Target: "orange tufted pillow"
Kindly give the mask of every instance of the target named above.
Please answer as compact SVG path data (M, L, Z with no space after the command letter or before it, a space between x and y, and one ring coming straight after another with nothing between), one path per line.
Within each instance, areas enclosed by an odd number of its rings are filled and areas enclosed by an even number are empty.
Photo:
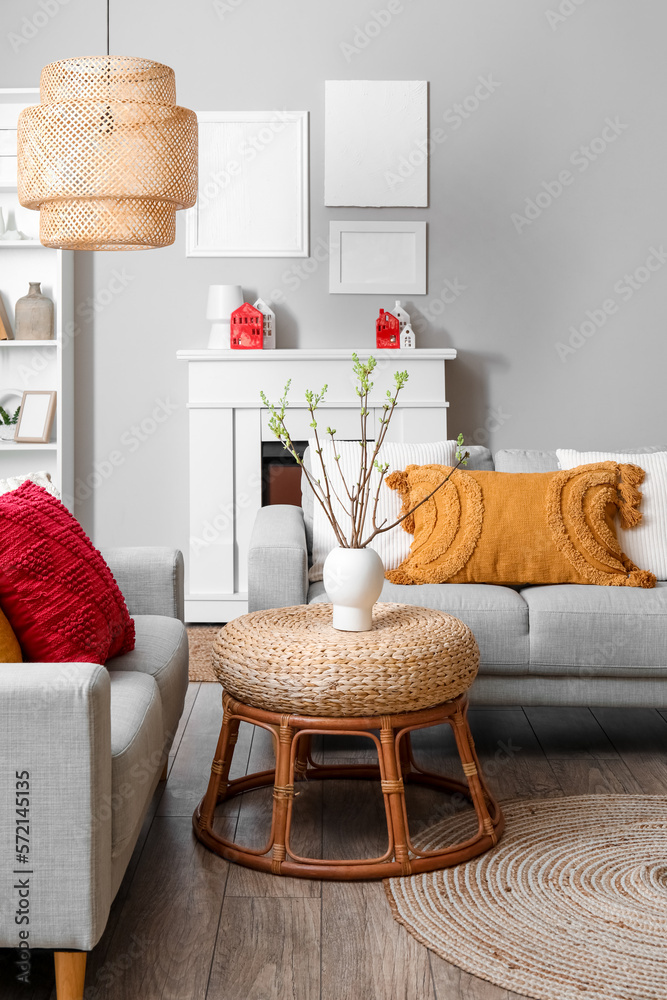
M4 613L0 609L0 663L18 663L22 662L22 653L17 639Z
M402 523L406 531L415 534L410 554L399 567L386 573L388 580L400 584L480 582L507 585L572 583L653 588L656 576L637 568L621 550L615 534L615 518L618 512L623 527L631 527L641 521L639 485L645 476L643 470L634 465L605 462L549 473L509 473L457 470L446 484ZM385 482L400 493L404 512L428 495L449 474L449 468L437 465L410 466L405 471L392 473Z

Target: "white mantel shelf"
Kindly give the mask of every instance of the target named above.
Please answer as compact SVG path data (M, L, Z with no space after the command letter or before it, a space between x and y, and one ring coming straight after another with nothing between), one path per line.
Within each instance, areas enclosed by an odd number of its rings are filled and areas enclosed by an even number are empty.
M324 409L340 440L359 437L359 402L351 365L353 352L362 360L372 356L379 362L373 376L376 386L369 401L369 435L374 435L384 414L385 390L393 383L392 372L406 369L409 378L400 395L387 440L421 442L447 439L446 363L455 359L458 352L450 348L385 349L361 348L245 350L180 350L177 359L188 362L188 407L190 438L190 546L187 563L186 620L192 622L225 622L248 611L248 555L254 519L261 504L262 451L264 443L276 441L269 425L269 412L260 400L260 387L271 400L281 398L287 377L291 382L288 424L293 441L308 440L312 418L303 399L306 390L327 381L328 387Z
M457 350L450 348L420 349L381 349L364 347L344 349L276 349L268 351L258 350L182 350L177 352L177 359L195 362L200 361L254 361L258 362L275 361L319 361L351 359L353 352L362 358L373 357L384 360L437 360L441 361L454 360L457 355Z

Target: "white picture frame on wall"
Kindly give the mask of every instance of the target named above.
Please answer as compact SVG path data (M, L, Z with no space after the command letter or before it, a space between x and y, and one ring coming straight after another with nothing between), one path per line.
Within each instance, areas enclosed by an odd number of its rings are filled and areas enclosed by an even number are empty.
M330 222L330 253L329 292L333 294L368 294L411 295L426 294L426 244L427 226L425 222L336 221Z
M308 111L273 111L263 112L198 112L199 132L199 190L197 204L188 213L186 224L186 255L190 257L305 257L309 256Z

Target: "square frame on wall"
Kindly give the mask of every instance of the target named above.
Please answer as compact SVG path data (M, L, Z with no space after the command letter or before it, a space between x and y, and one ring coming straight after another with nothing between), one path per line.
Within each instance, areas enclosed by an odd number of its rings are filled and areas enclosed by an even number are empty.
M417 295L426 293L426 222L330 221L330 248L329 292L333 294L360 294Z
M307 111L274 111L265 112L198 112L199 132L199 192L197 204L187 213L186 232L186 255L190 257L307 257L309 253L309 219L308 144L309 120Z

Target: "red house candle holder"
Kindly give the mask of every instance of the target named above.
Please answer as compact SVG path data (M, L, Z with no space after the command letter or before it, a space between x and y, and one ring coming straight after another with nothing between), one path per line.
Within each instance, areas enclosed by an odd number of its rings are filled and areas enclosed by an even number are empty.
M235 349L263 349L264 317L261 311L249 303L244 303L231 313L230 328L230 348Z

